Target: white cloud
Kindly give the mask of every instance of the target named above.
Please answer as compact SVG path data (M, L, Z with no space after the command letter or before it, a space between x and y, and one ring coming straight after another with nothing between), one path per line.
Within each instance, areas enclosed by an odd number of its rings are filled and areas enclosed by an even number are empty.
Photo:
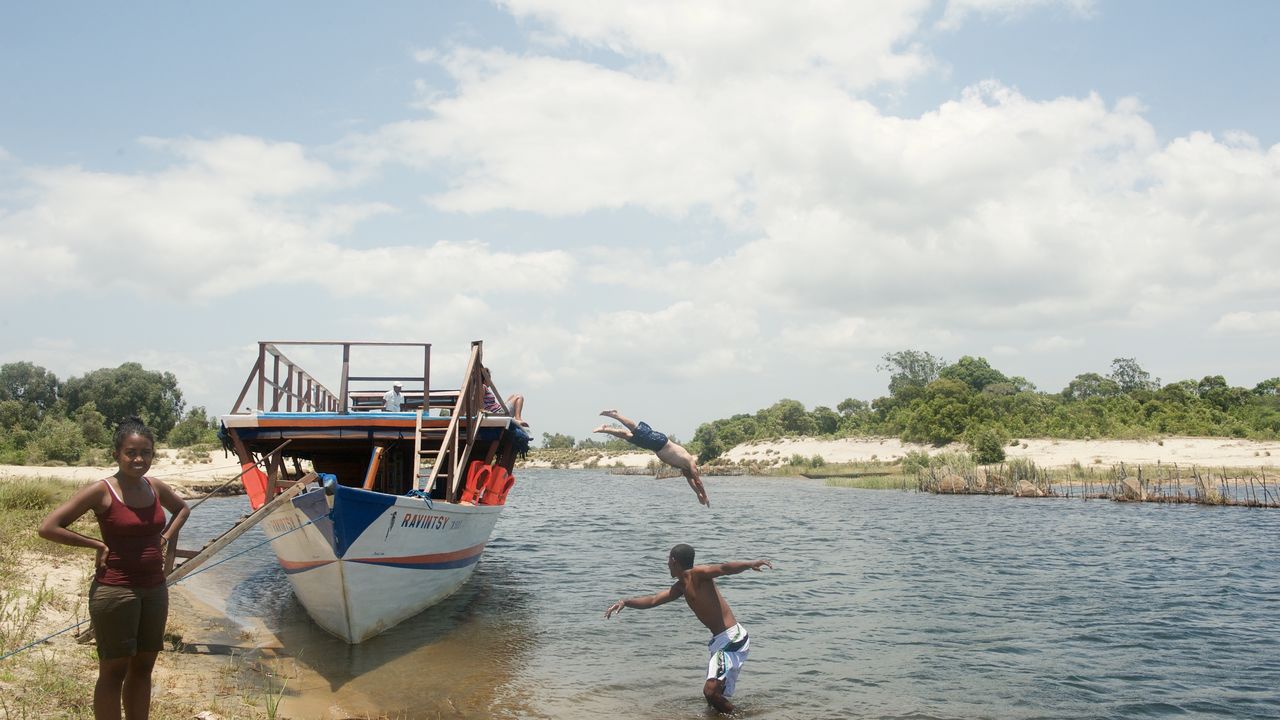
M1050 336L1039 338L1032 342L1030 348L1032 352L1043 353L1056 353L1084 346L1084 340L1080 338L1068 338L1057 335Z
M186 161L150 174L110 174L69 167L28 170L31 202L0 218L0 293L39 296L91 286L142 293L162 289L168 297L203 302L265 285L306 284L318 278L332 278L331 291L341 295L373 295L402 298L419 294L422 285L457 278L474 278L474 293L553 291L563 285L574 263L561 251L495 252L479 241L438 241L424 247L345 248L336 242L368 218L393 211L386 203L326 202L321 192L346 183L340 171L307 156L296 144L273 144L253 138L233 137L218 141L147 141L150 146L173 151ZM387 283L391 272L405 281Z
M812 318L831 318L831 334L806 334L760 325L763 336L795 338L816 352L849 344L854 336L894 337L858 323L887 316L915 322L916 336L959 344L981 332L1055 332L1030 346L1041 354L1070 350L1092 328L1162 324L1206 302L1280 284L1265 258L1278 256L1280 152L1234 132L1221 142L1200 133L1160 146L1139 102L1125 98L1109 104L1097 96L1032 99L996 81L984 82L917 119L887 116L856 93L870 82L894 81L893 72L864 78L826 45L827 27L843 28L858 12L830 12L825 24L813 22L813 6L769 6L763 13L727 18L731 5L608 6L514 0L506 4L519 17L544 24L558 40L527 56L461 48L435 58L456 78L456 90L429 103L429 118L393 124L349 146L356 156L451 171L452 186L429 199L439 208L470 213L512 208L551 217L633 206L679 220L704 210L747 243L726 243L720 256L700 260L670 259L660 237L647 250L603 249L579 261L594 283L647 290L668 307L690 302L698 309L731 296L737 313L753 322L768 315L782 328L807 328ZM890 53L916 31L922 8L906 5L867 20L881 41L859 51ZM953 19L976 13L1015 14L1040 3L978 2L949 5ZM625 62L607 65L575 58L573 43L612 50ZM724 27L711 52L691 39L703 21ZM752 65L751 54L786 57L767 72ZM813 72L802 46L823 57L822 72ZM590 335L600 328L587 319L574 332ZM1067 3L1071 12L1088 13L1090 3Z
M1242 311L1224 314L1211 326L1214 332L1222 334L1265 335L1273 335L1280 334L1280 311L1267 311L1261 312Z
M637 75L668 75L700 88L742 78L820 75L841 86L860 88L883 82L900 82L921 73L930 63L926 55L916 46L901 47L914 31L930 3L926 0L901 0L894 2L831 0L770 0L752 3L747 10L735 0L712 0L695 3L665 0L637 4L623 1L582 3L571 0L503 0L516 17L540 20L550 25L553 47L570 40L609 49L633 61ZM660 64L645 63L651 56L660 59Z
M574 332L571 346L565 353L566 367L577 373L599 377L624 376L633 381L663 382L714 377L729 372L739 374L757 371L760 366L752 342L759 332L752 314L733 304L715 303L703 306L683 301L655 311L629 310L594 314L583 319Z
M974 15L1016 17L1035 9L1048 6L1062 6L1080 17L1087 17L1092 13L1096 0L947 0L946 8L942 17L938 23L938 28L954 30L963 24L965 20Z

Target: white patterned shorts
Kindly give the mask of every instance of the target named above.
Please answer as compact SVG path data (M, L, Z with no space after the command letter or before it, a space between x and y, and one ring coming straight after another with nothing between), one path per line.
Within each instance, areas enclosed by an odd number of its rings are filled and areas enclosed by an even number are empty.
M725 684L724 695L729 696L733 694L739 672L748 658L750 647L750 639L745 629L740 624L736 624L716 636L708 643L709 656L707 670L707 680L723 680Z

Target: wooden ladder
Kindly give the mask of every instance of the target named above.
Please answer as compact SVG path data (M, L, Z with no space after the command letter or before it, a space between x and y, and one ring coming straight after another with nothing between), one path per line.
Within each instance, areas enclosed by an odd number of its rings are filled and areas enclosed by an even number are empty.
M473 341L471 354L464 377L464 382L451 413L449 423L444 431L422 427L422 411L417 413L416 425L415 448L418 465L415 482L426 476L425 484L420 488L429 491L435 488L437 482L443 479L447 484L446 501L456 502L461 488L461 483L478 434L483 395L482 353L480 341Z

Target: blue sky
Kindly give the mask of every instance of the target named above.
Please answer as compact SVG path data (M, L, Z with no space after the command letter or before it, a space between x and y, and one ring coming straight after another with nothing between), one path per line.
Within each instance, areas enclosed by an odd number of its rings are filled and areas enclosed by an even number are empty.
M614 3L513 0L500 3L4 4L0 16L0 300L0 362L31 360L64 377L132 360L177 374L190 403L225 412L238 392L259 339L429 340L437 347L436 385L452 384L469 340L481 339L501 390L524 392L535 430L586 436L602 408L615 407L687 439L698 423L794 397L809 406L884 395L888 378L874 369L883 353L914 347L951 359L974 354L1049 391L1125 356L1167 381L1220 373L1246 387L1277 373L1280 210L1279 4L1112 1L956 0L945 2ZM326 381L333 359L297 354Z

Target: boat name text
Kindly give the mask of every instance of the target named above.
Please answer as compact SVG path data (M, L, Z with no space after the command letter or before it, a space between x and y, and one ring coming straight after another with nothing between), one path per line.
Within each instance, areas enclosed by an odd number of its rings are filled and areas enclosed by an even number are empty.
M402 527L425 529L444 529L449 522L448 516L442 515L432 515L413 513L405 513L402 518L400 525Z

